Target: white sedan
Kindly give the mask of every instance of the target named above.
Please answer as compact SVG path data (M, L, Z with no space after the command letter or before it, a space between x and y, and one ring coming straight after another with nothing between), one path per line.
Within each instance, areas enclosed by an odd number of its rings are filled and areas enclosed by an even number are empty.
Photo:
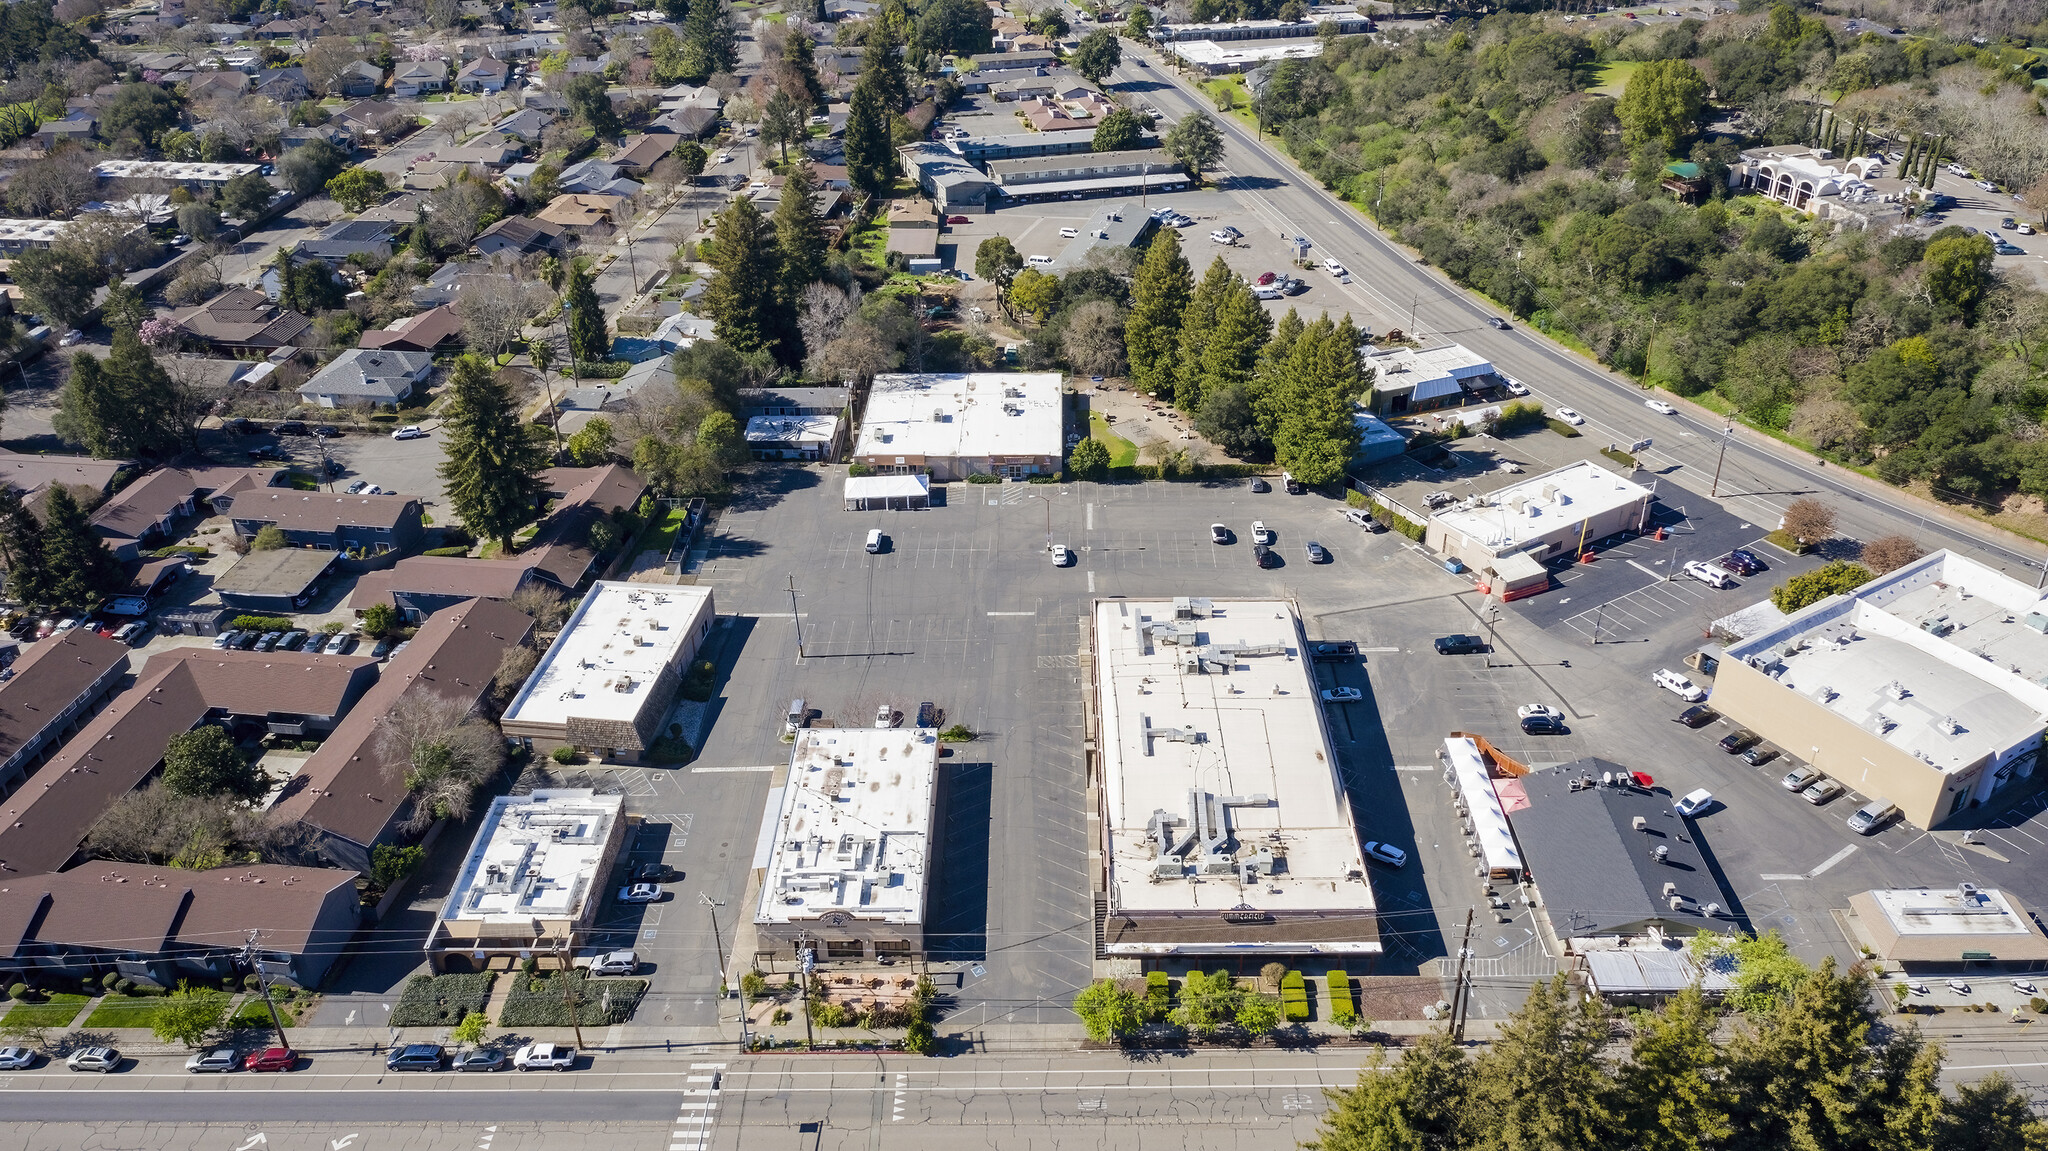
M1067 546L1062 544L1054 544L1050 550L1051 559L1055 567L1066 567L1071 559L1071 553Z
M1553 415L1557 419L1569 425L1577 426L1585 424L1585 418L1574 410L1569 408L1560 407L1554 411Z
M1539 716L1560 722L1565 718L1560 710L1541 704L1525 704L1517 708L1518 719L1526 719Z
M1255 543L1270 545L1273 541L1273 533L1260 519L1252 522L1252 535Z
M1509 377L1503 377L1505 387L1509 394L1520 397L1524 397L1530 394L1529 389L1517 380Z
M1655 399L1649 399L1644 401L1646 407L1660 414L1673 415L1677 414L1677 409L1667 402Z
M427 434L423 429L416 425L408 425L395 430L392 434L393 440L409 440L419 438L425 438Z
M664 896L664 890L657 884L637 883L619 889L618 902L631 904L660 902Z
M1405 866L1406 854L1402 849L1381 842L1369 841L1364 846L1365 853L1372 859L1392 867L1399 868Z
M1694 818L1714 805L1715 799L1708 789L1697 789L1678 800L1674 805L1676 812L1685 818Z
M1359 689L1351 687L1340 687L1321 691L1321 698L1327 702L1354 702L1362 700L1362 693Z

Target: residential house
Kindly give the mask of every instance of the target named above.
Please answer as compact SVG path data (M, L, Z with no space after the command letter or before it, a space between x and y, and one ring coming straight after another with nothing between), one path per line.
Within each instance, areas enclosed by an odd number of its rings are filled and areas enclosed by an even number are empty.
M359 578L347 605L359 613L373 604L391 604L409 623L418 624L437 612L471 599L504 600L544 580L525 554L509 559L470 559L462 557L418 556L403 558L388 570L369 572Z
M281 300L284 286L282 274L274 264L266 264L258 275L256 286L273 302ZM299 267L309 263L318 262L314 257L297 253L293 253L289 259L293 267ZM342 279L338 273L331 270L331 265L323 264L323 267L329 267L329 279L336 284L346 284L346 280Z
M589 539L591 525L622 510L635 510L648 489L645 481L625 466L611 464L590 468L554 468L542 474L551 496L556 499L556 506L518 557L532 564L538 574L567 592L580 592L587 581L597 577L601 562L610 558L591 546Z
M942 216L930 201L919 199L893 201L888 214L887 249L912 258L932 257L936 254Z
M250 78L241 71L202 71L187 86L188 100L199 103L215 100L230 100L237 99L249 92Z
M231 288L202 304L175 312L171 318L181 337L230 353L258 352L267 353L280 348L296 346L312 325L311 320L296 312L285 310L270 301L261 291L248 288Z
M393 408L409 399L431 374L433 357L425 351L357 349L346 350L299 387L299 395L302 402L328 408L361 404Z
M447 163L466 165L482 165L489 168L504 168L516 162L526 149L523 141L495 133L485 133L466 145L441 149L435 153L437 160Z
M715 128L718 120L717 109L698 106L688 106L665 112L648 125L648 131L664 131L673 133L684 139L701 140Z
M362 332L357 347L368 350L383 349L429 353L440 347L462 340L462 321L451 306L440 306L394 323L386 328Z
M288 547L249 552L213 580L212 588L224 606L239 612L266 614L292 613L305 610L312 601L319 583L328 576L343 557L338 551Z
M851 389L846 387L773 387L741 389L737 395L745 418L785 416L844 416L851 405Z
M700 107L709 109L715 112L719 109L722 99L717 90L709 87L681 83L663 90L658 108L664 112L686 107Z
M355 101L336 110L331 114L328 123L349 132L358 142L375 141L383 137L386 123L394 117L408 114L381 99L364 99Z
M404 651L393 655L378 681L288 783L269 813L272 824L304 831L314 850L343 865L367 871L374 846L394 840L397 826L412 814L401 755L382 735L388 717L404 698L424 693L446 698L465 708L487 706L498 666L507 649L527 643L534 621L517 609L483 598L435 612L419 629Z
M355 551L371 557L395 551L405 555L415 551L424 536L423 513L418 497L399 495L366 496L250 486L227 491L232 503L224 510L238 534L251 539L265 526L278 526L292 546L318 550Z
M398 246L411 222L386 219L355 219L337 221L329 225L314 237L300 240L294 250L296 256L321 259L333 265L341 264L353 255L363 255L381 262L389 259Z
M253 77L251 92L271 99L284 108L309 98L310 91L301 66L263 69Z
M160 767L170 738L212 721L237 732L319 736L329 731L376 679L376 661L365 657L311 655L300 652L248 652L191 646L170 648L152 655L130 688L117 694L34 775L35 785L18 791L6 804L6 820L0 823L0 857L12 875L57 871L72 861L91 827L115 800L143 785Z
M57 975L95 980L112 974L163 989L191 979L215 982L243 972L242 957L252 931L256 937L255 965L270 981L310 989L319 986L360 925L359 871L245 863L203 872L94 859L62 874L12 875L0 894L0 972L10 982Z
M535 215L535 219L559 226L566 232L579 238L595 229L614 224L626 201L621 197L602 195L583 195L565 194L556 197L547 207Z
M508 115L492 126L492 131L531 143L538 142L546 128L556 117L545 109L525 108Z
M475 250L487 256L509 251L514 256L541 253L559 254L564 248L566 228L554 222L517 216L510 216L499 220L477 235L472 245Z
M673 133L652 131L627 138L609 159L608 163L622 172L635 176L643 176L660 160L668 156L684 138Z
M510 75L510 66L503 61L491 56L483 56L471 61L463 67L456 77L456 86L459 91L467 92L496 93L505 87Z
M128 484L94 510L89 520L92 529L122 560L135 560L142 550L159 547L177 538L180 522L197 513L201 500L248 477L260 487L274 482L286 474L278 470L192 465L161 468Z
M342 127L330 123L316 126L289 127L279 131L279 148L286 150L302 146L316 139L326 141L346 154L354 152L355 144L353 136Z
M95 139L98 121L91 111L84 109L71 110L63 119L49 121L41 125L34 134L34 138L47 150L66 140L83 144Z
M446 90L449 78L449 68L447 62L440 60L402 62L395 65L393 79L393 94L402 98L411 98Z
M86 628L76 628L36 643L12 665L12 675L0 683L0 799L13 794L28 776L89 719L126 675L130 664L129 647Z
M351 99L373 96L383 84L383 71L374 64L359 60L347 65L334 84L334 94Z
M560 189L567 193L630 197L640 194L643 185L622 177L620 165L592 159L579 162L563 170L556 181Z
M613 61L609 52L593 57L571 57L561 71L552 75L536 72L535 81L550 90L559 91L564 90L569 82L580 76L587 75L606 76Z
M58 484L95 493L95 498L106 495L121 473L134 467L134 462L127 460L106 460L85 456L26 454L0 449L0 483L34 507L43 493Z

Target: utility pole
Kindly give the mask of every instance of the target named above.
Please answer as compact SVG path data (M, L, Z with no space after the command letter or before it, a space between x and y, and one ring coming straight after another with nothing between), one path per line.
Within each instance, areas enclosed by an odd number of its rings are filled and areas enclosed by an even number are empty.
M700 892L699 902L708 909L714 933L717 965L721 980L721 987L725 982L725 959L722 943L722 938L716 918L716 908L720 904L706 893Z
M797 609L797 602L798 594L794 586L793 572L788 577L791 600L792 619L794 623L798 656L800 660L805 657L804 644L801 629L801 617Z
M280 1043L286 1043L285 1027L282 1023L255 955L256 945L260 932L252 929L248 934L242 958L257 979L259 991L262 995L271 1017Z
M1462 1040L1462 1011L1464 1002L1469 994L1466 982L1466 962L1470 954L1469 943L1477 908L1468 907L1468 911L1458 957L1458 965L1454 979L1454 994L1452 1012L1454 1024L1453 1039Z
M1731 420L1725 428L1717 457L1717 462L1710 492L1710 498L1718 497L1718 483L1721 473L1728 441L1732 436L1733 425Z
M797 944L802 984L803 1013L806 1026L806 1047L814 1045L811 1015L809 1008L811 988L811 982L815 968L814 952L807 933L800 933L797 939Z
M558 939L554 946L558 961L558 975L561 979L564 992L564 1004L568 1008L578 1048L583 1049L586 1045L580 1029L580 1009L583 1003L580 986L580 980L574 977L574 973L569 963L564 941Z

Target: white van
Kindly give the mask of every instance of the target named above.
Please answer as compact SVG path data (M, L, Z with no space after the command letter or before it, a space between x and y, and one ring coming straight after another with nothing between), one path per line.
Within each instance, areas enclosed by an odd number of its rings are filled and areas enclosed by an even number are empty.
M869 554L877 554L883 549L884 533L879 529L871 529L866 538L865 549Z
M1071 227L1063 227L1059 229L1059 233L1062 238L1077 238L1079 234L1078 229Z
M1347 275L1348 271L1342 263L1332 257L1326 257L1323 262L1325 268L1330 274L1340 276Z
M1236 237L1223 230L1212 230L1209 234L1209 239L1215 243L1225 245L1234 245Z
M807 718L807 705L805 700L800 698L791 701L785 720L785 730L787 734L794 735L803 727Z
M1046 255L1032 255L1026 258L1027 265L1038 268L1049 267L1054 263L1054 258Z

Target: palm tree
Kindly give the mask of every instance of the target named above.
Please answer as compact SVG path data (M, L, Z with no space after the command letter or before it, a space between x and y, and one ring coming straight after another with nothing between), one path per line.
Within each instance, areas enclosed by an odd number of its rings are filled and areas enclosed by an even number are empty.
M528 342L528 354L531 363L540 376L548 399L549 425L554 434L556 452L558 459L563 449L558 423L560 414L555 410L549 378L549 370L556 357L556 348L551 337L543 335L534 337ZM544 263L556 263L551 256Z

